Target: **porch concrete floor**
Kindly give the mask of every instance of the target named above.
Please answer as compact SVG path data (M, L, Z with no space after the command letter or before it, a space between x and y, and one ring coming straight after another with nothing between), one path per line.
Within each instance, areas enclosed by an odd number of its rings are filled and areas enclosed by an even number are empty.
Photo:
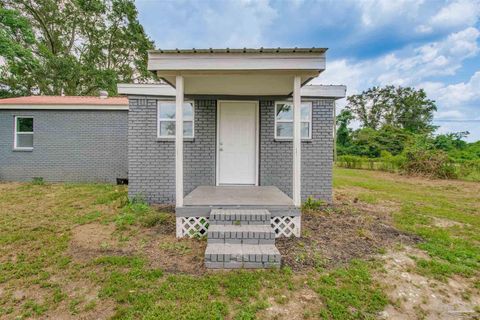
M272 186L199 186L184 198L184 206L207 206L230 205L243 205L250 206L254 205L265 206L293 206L293 200L276 187Z

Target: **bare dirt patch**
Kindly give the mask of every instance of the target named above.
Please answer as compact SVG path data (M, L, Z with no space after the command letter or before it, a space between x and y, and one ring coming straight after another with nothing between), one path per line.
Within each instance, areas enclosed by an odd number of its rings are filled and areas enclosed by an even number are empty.
M390 224L390 217L387 213L388 204L380 204L377 211L372 205L345 205L329 206L317 211L304 212L302 216L302 238L287 238L277 239L277 245L282 255L283 263L295 270L304 270L314 267L333 267L358 258L368 259L379 252L379 250L395 246L399 244L412 244L422 241L418 236L399 231Z
M406 246L403 251L391 250L380 258L384 263L385 271L376 275L376 280L384 284L386 293L392 303L380 315L384 319L480 319L480 314L477 309L480 304L480 295L479 290L471 287L471 281L458 276L449 279L443 282L415 273L415 260L411 257L428 258L425 253L421 250Z
M267 298L270 305L271 306L257 314L259 319L274 319L278 320L282 319L295 320L299 320L307 318L314 313L322 304L321 300L314 291L307 287L306 287L293 291L288 291L276 296Z
M193 239L177 239L174 234L165 234L158 236L153 236L146 246L142 250L142 254L148 259L150 267L159 268L169 273L203 274L206 270L204 266L204 254L206 246L206 241Z
M118 246L118 242L113 235L116 226L112 224L106 224L92 223L90 224L81 225L72 229L72 236L69 249L69 253L77 262L85 262L97 257L104 255L127 255L132 254L131 250L128 248Z

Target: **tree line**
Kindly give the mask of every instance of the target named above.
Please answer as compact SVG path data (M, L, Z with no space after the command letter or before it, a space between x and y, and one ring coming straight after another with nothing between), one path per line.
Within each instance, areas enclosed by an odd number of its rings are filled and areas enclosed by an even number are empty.
M437 109L436 102L428 98L424 90L407 87L384 86L371 88L359 94L347 97L347 106L339 113L336 119L337 131L337 139L336 144L339 164L343 166L358 167L381 168L391 170L400 170L446 178L466 175L480 180L480 141L475 143L467 143L465 139L469 132L456 132L445 134L434 134L438 127L432 124L434 113ZM352 129L352 123L356 123L359 129ZM460 169L466 172L459 172Z
M106 90L112 95L116 94L116 83L121 82L145 82L154 79L154 75L147 70L147 50L154 49L154 44L148 37L138 19L138 14L133 0L0 0L0 56L4 62L0 64L0 97L20 96L33 94L52 95L90 95L97 94L99 90Z

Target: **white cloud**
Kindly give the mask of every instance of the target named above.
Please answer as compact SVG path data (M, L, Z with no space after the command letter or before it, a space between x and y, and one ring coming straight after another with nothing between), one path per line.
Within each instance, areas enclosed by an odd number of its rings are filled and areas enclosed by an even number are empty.
M477 40L480 36L480 32L476 29L469 27L459 32L453 33L440 41L434 42L414 48L401 50L373 59L357 62L345 59L335 60L327 63L327 70L313 82L325 84L346 84L349 95L358 93L374 85L390 85L414 86L424 89L430 98L436 100L438 109L435 119L465 119L480 118L480 67L468 81L448 85L442 82L427 81L429 77L436 76L454 75L461 66L464 60L478 55L479 51ZM345 105L345 101L339 101L340 109ZM461 131L461 124L456 124L457 131ZM448 128L454 128L453 124Z
M472 1L466 0L462 0L458 1L452 2L440 9L438 13L430 19L430 24L434 26L446 28L460 26L470 26L474 25L477 21L479 17L480 13L480 1L476 0Z
M358 1L354 3L358 6L361 12L361 21L363 25L368 28L378 27L380 25L387 24L401 16L405 18L414 18L418 13L419 9L423 3L423 1L409 0L399 0L395 1L387 0L368 0L364 1Z
M349 88L349 93L355 93L374 85L386 85L390 84L407 86L414 85L424 82L427 77L453 75L461 67L464 60L478 54L479 48L477 43L480 33L477 29L471 27L459 32L451 34L441 41L430 43L416 48L400 50L377 58L358 62L350 61L345 59L333 61L327 64L327 71L315 81L329 84L342 83L346 82Z
M456 1L450 2L438 10L435 14L431 16L425 24L420 24L414 30L419 33L430 33L436 30L451 30L455 28L464 28L470 26L475 26L480 17L480 0L460 0Z

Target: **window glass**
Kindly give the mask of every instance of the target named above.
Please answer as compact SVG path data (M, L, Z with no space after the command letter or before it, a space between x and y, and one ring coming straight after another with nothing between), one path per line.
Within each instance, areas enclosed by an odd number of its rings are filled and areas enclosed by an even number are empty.
M311 105L307 103L308 104L302 104L301 107L301 120L304 121L310 121L311 113L311 109L310 107Z
M310 128L310 123L308 122L302 122L301 125L301 135L302 139L306 139L309 138L309 130L310 132L309 126Z
M286 102L288 103L276 103L275 109L276 117L275 137L283 139L293 139L293 108L292 103ZM311 122L312 104L309 102L302 102L300 111L301 117L301 139L307 139L311 138Z
M276 127L277 137L282 138L291 138L293 135L293 123L289 122L284 122L286 123L280 122L281 123L277 123L277 129Z
M160 102L158 106L158 137L165 138L175 138L175 129L176 107L174 102ZM190 138L194 138L194 105L190 102L186 102L183 106L184 130L184 137Z
M160 136L164 137L171 136L175 136L175 122L173 121L161 121L160 124Z
M159 115L160 119L175 119L176 108L175 104L167 103L161 103L160 106L159 110Z
M293 110L292 106L288 104L278 104L277 106L277 110L276 117L277 115L277 120L293 120Z
M33 132L33 118L25 118L17 117L17 132Z

